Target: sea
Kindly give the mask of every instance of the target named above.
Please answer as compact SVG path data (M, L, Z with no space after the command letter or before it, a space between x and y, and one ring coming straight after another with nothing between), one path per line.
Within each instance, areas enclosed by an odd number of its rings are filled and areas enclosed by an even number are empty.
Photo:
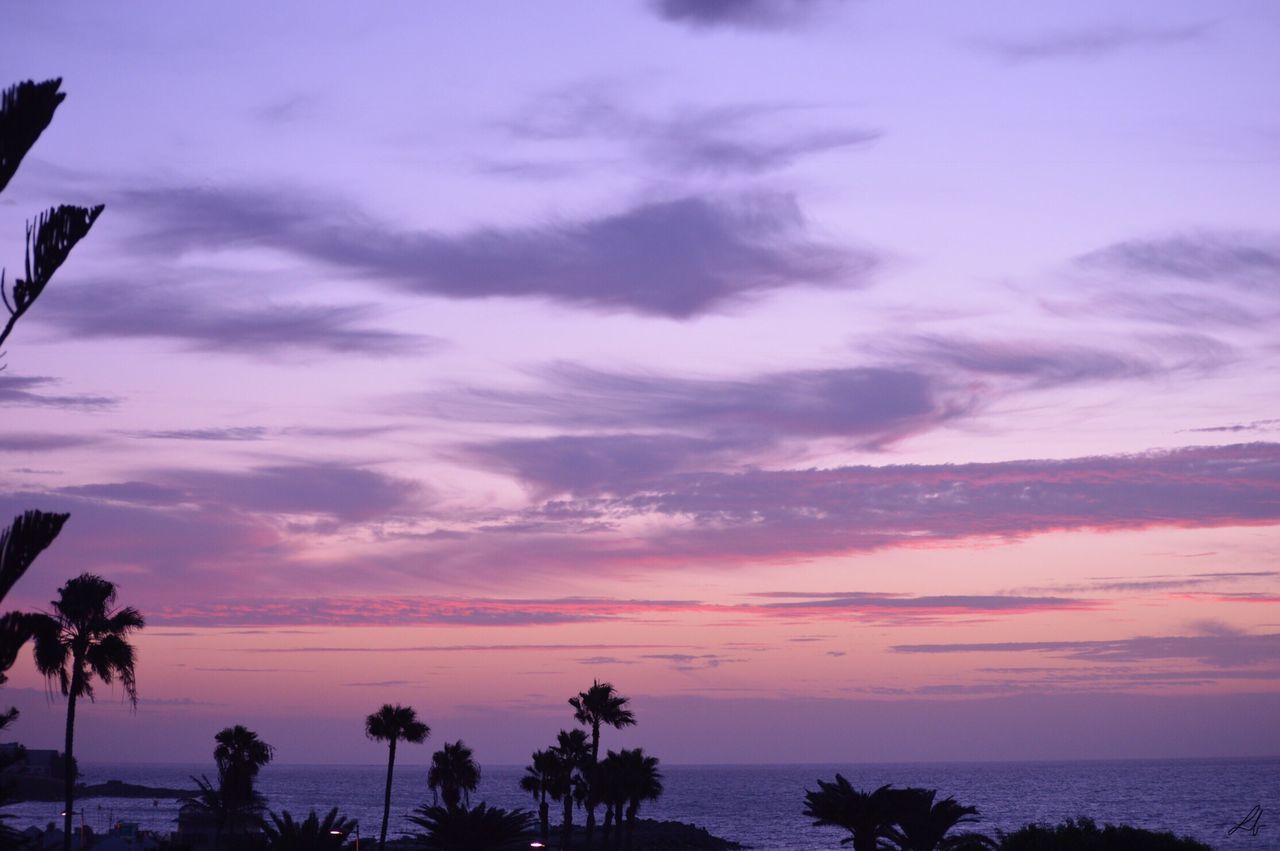
M659 801L643 806L640 816L689 822L755 849L837 849L845 833L829 828L815 828L803 815L805 792L841 772L856 788L871 789L884 784L933 788L979 810L980 820L972 827L992 835L1033 822L1053 824L1072 817L1089 816L1099 823L1126 824L1194 837L1220 850L1280 851L1280 758L1234 759L866 764L738 765L663 765L665 792ZM313 808L322 815L332 807L359 822L361 839L376 839L381 822L386 766L382 765L271 765L264 767L258 781L271 809L303 817ZM118 821L136 822L146 829L168 832L176 828L176 800L93 798L78 803L84 821L95 833ZM82 765L83 781L92 784L114 779L141 785L194 789L191 777L214 774L212 764L87 764ZM424 765L397 765L388 836L416 832L407 816L431 799ZM537 811L534 799L519 790L520 766L482 767L482 781L471 802ZM29 802L4 807L11 827L44 826L59 819L61 804ZM559 807L552 803L552 822Z

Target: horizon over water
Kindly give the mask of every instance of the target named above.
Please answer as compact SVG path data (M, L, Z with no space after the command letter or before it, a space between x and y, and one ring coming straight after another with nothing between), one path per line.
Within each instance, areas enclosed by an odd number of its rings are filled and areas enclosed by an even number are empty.
M1054 823L1079 816L1192 836L1222 850L1280 851L1280 756L1208 759L771 764L767 765L662 765L665 793L659 801L641 808L641 817L678 820L707 828L712 833L754 848L790 851L839 847L842 831L814 828L803 814L805 790L842 772L856 788L872 789L884 784L927 787L978 808L980 821L971 827L991 835L1031 822ZM258 782L270 809L303 817L313 808L323 815L331 807L360 822L362 837L376 837L381 821L386 763L361 764L271 764L263 769ZM87 763L82 766L83 782L98 783L113 779L141 785L192 788L191 776L213 775L213 762L197 763ZM134 821L151 830L173 831L178 807L175 800L84 798L85 823L98 832L114 821ZM407 817L416 806L430 802L425 763L397 763L389 837L416 831ZM482 779L472 802L537 811L533 798L517 789L523 765L482 765ZM42 826L58 817L59 803L27 802L4 808L13 827ZM1255 804L1263 807L1259 833L1225 835ZM557 821L558 805L551 803L552 821Z

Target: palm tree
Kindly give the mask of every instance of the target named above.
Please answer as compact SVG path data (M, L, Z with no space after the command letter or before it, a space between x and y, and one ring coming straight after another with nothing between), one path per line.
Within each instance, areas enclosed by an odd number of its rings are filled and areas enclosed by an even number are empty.
M907 788L899 790L890 790L895 826L889 830L888 840L896 851L974 851L998 847L997 843L981 833L967 832L947 835L957 825L976 821L977 809L971 806L962 806L951 797L935 803L936 789Z
M393 773L397 743L400 739L412 743L422 743L430 734L430 729L426 724L418 721L414 708L398 705L384 704L379 710L367 716L365 726L366 736L373 741L385 741L389 743L389 755L384 800L384 810L379 842L379 851L385 847L385 843L390 810Z
M490 808L482 803L473 809L432 806L419 807L409 819L427 831L415 837L424 851L512 851L527 848L534 820L532 814L523 810L508 811L498 807Z
M888 784L870 793L855 790L842 775L837 774L834 784L818 780L819 791L806 791L805 815L814 819L813 826L832 826L847 829L852 835L842 840L841 844L852 844L854 851L876 851L880 839L889 836L894 820L893 792Z
M274 748L262 740L257 733L241 725L225 728L215 735L214 758L218 768L220 788L229 808L233 811L251 807L257 796L254 787L254 782L261 768L272 761Z
M428 786L432 791L434 801L443 798L447 809L457 809L461 803L469 807L469 793L477 788L480 777L480 769L474 760L472 751L460 740L451 744L446 742L442 749L433 754L431 765L428 773Z
M135 649L126 639L134 631L144 626L144 617L133 607L115 608L117 590L114 584L93 574L85 573L61 586L51 614L39 613L30 616L38 671L57 683L68 700L65 740L65 767L64 851L71 851L75 772L73 753L76 703L80 697L94 698L92 681L94 677L109 685L118 677L127 696L136 709Z
M541 840L545 843L549 841L549 813L548 796L549 788L554 781L554 775L556 770L557 756L552 750L539 750L532 753L530 766L526 766L525 773L520 780L520 788L524 791L530 793L539 804L539 819Z
M618 787L617 792L618 796L624 798L627 804L626 815L626 849L632 848L637 816L641 804L646 801L656 801L663 793L662 775L658 768L659 761L656 757L646 756L641 748L620 751L614 782ZM621 830L620 813L617 822Z
M265 807L265 800L254 788L254 781L260 769L271 761L275 750L254 732L241 725L222 729L215 737L214 759L218 770L218 783L216 787L206 777L192 778L199 790L191 801L210 816L214 825L214 845L215 850L224 834L242 834L252 825L260 821L259 815Z
M629 698L618 695L612 684L595 680L591 688L568 701L575 711L575 720L591 729L591 769L588 779L589 794L587 804L586 843L590 848L595 822L595 796L589 789L594 783L595 766L598 762L600 731L603 724L619 729L636 724L634 712L626 708Z
M272 851L340 851L348 835L356 829L357 823L345 817L338 816L338 809L334 806L321 821L318 817L316 811L312 810L306 819L300 822L294 820L288 810L279 815L269 812L270 821L262 826L268 849Z
M572 817L574 804L585 800L585 781L584 772L587 768L590 754L585 732L577 729L571 731L561 730L558 735L556 745L548 751L553 755L553 762L547 794L554 800L563 803L562 830L562 848L569 849L572 836Z
M623 788L618 754L611 751L597 764L590 792L595 803L604 805L604 815L600 847L605 850L610 846L613 828L616 823L619 839L622 832L622 813L626 800Z

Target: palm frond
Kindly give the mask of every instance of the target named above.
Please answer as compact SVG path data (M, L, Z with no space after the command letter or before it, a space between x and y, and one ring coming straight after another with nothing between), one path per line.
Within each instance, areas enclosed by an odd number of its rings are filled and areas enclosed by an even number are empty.
M25 156L51 121L57 108L65 98L65 93L58 91L62 82L60 77L38 83L29 80L7 88L0 97L0 193L5 189Z

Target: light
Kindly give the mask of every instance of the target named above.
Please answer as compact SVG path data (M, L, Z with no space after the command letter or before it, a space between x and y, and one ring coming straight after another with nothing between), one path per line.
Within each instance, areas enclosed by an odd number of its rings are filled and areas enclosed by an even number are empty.
M534 841L530 843L530 848L542 848L546 847L542 842L538 841Z

